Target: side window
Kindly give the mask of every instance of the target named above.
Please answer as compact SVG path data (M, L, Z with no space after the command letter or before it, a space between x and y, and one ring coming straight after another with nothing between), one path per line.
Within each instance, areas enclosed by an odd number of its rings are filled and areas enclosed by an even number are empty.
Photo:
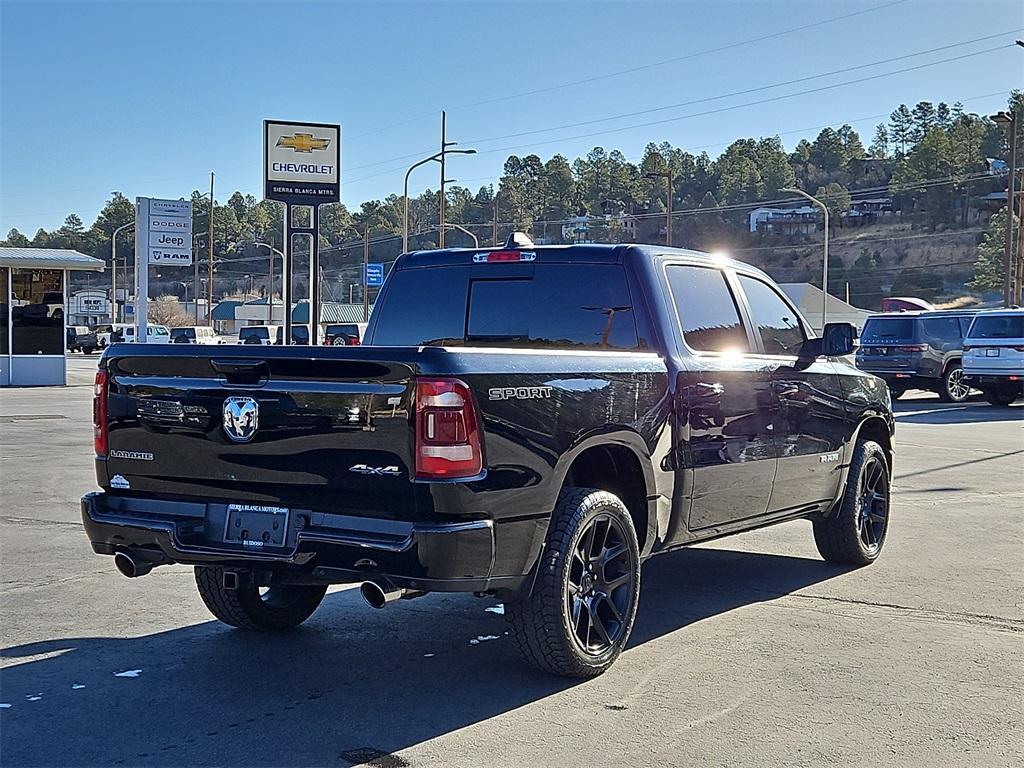
M958 341L962 338L958 319L954 317L925 317L922 321L922 327L925 338L931 341L943 342Z
M714 352L745 352L749 350L747 335L741 322L737 306L723 273L715 268L680 265L667 265L666 271L669 287L686 343L692 350Z
M779 294L775 289L760 280L740 274L739 280L749 304L753 321L760 335L765 353L773 355L795 355L806 339L802 325L795 311Z

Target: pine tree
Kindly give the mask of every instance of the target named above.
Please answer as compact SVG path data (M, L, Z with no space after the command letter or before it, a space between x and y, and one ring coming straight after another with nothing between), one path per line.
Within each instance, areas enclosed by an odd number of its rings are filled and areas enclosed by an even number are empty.
M895 149L895 154L898 159L906 156L908 144L912 141L913 121L913 116L906 104L902 104L891 113L889 130L892 143Z
M884 159L888 157L889 139L889 133L885 123L879 123L876 127L874 138L869 148L870 157Z
M913 124L911 135L912 140L916 144L922 141L930 129L936 125L937 121L936 111L934 105L930 102L922 101L917 103L912 112Z

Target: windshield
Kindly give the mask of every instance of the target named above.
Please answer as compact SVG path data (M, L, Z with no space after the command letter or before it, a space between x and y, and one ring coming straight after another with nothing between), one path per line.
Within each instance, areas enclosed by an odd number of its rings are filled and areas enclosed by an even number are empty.
M1017 339L1024 338L1024 315L995 315L993 316L978 316L971 327L969 334L970 338L983 339L993 339L1008 338Z
M180 338L186 338L193 339L197 336L194 328L173 328L170 333L171 337L175 339Z
M269 339L269 330L265 327L250 327L248 328L242 328L239 333L240 340L244 340L248 338L253 338L263 340Z
M914 319L908 318L869 318L865 324L861 336L861 343L903 341L912 340L914 336Z

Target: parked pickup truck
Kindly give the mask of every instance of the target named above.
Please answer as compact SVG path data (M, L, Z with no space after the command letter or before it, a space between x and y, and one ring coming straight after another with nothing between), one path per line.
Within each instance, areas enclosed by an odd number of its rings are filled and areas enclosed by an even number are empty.
M399 257L376 303L362 346L315 348L116 344L104 353L95 382L95 449L99 491L82 498L84 525L95 552L113 556L120 572L137 577L166 562L193 564L199 592L214 616L235 627L263 630L292 628L311 616L331 583L358 583L366 601L376 607L429 592L469 592L503 599L512 635L529 663L559 675L592 676L612 665L630 635L637 609L641 562L657 553L774 523L809 518L819 553L830 562L859 566L871 563L882 549L888 527L894 426L885 382L838 359L853 348L854 327L829 323L819 339L772 280L753 267L687 250L634 245L536 246L515 235L503 248L412 252Z

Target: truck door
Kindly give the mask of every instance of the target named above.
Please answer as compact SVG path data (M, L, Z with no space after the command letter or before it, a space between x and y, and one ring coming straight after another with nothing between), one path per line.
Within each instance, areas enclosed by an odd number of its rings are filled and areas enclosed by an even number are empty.
M721 269L685 264L666 265L667 280L685 345L685 370L679 374L675 406L676 480L677 495L689 491L690 507L687 528L692 532L766 514L776 468L776 456L772 433L775 402L771 388L771 366L751 355L752 337L741 320L738 305ZM675 505L677 514L684 513L685 499L677 498Z
M831 502L842 476L844 435L847 429L842 391L839 376L832 362L825 358L799 359L798 355L808 336L797 312L775 287L757 277L740 274L737 279L746 300L761 362L770 368L772 392L777 401L774 412L776 416L772 430L779 463L768 511L775 512Z

